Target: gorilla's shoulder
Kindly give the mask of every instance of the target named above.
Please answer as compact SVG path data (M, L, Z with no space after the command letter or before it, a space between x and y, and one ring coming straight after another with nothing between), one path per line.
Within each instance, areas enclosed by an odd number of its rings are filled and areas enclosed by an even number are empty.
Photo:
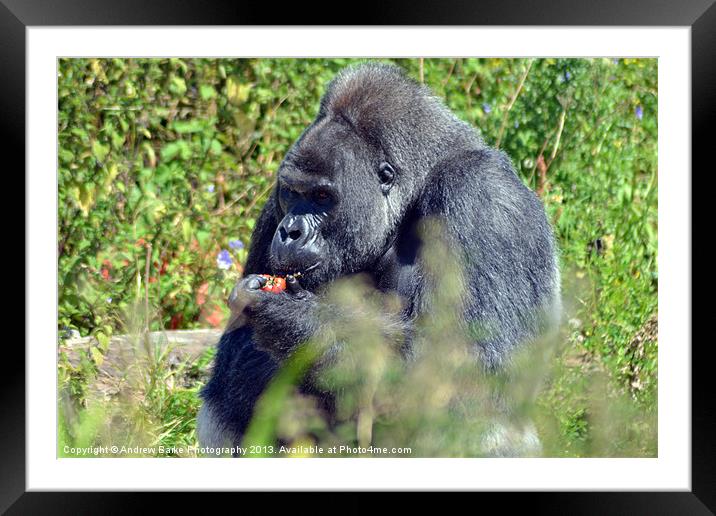
M550 226L540 199L532 190L525 186L514 170L510 160L502 151L486 148L453 155L441 161L433 168L418 206L418 212L421 217L438 217L444 220L449 228L463 236L478 235L482 238L485 234L502 235L506 239L517 241L539 235L539 240L552 241Z
M434 201L439 200L453 204L468 199L471 206L478 202L493 201L503 198L512 199L516 202L533 201L538 200L532 191L524 185L516 173L508 156L503 152L493 148L486 147L448 154L433 167L428 178L428 186L425 191Z

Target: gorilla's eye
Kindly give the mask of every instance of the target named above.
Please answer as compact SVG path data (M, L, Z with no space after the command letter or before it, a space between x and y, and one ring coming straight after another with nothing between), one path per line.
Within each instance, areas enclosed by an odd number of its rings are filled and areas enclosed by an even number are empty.
M318 204L326 204L330 202L332 198L331 194L327 191L323 190L317 190L312 193L312 200Z
M382 190L387 193L392 185L395 176L395 172L392 166L389 163L385 162L380 164L378 171L379 178L381 183Z

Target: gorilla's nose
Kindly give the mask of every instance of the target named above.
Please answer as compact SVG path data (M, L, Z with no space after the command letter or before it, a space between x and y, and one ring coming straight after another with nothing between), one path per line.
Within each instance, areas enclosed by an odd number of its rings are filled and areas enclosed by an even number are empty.
M279 227L279 235L281 242L288 245L293 244L300 245L304 242L309 232L309 228L307 222L304 217L293 217L288 220L284 219Z
M321 259L321 246L317 228L311 226L306 216L288 214L280 223L275 233L271 247L271 251L274 260L279 267L284 268L286 272L297 272L305 269Z

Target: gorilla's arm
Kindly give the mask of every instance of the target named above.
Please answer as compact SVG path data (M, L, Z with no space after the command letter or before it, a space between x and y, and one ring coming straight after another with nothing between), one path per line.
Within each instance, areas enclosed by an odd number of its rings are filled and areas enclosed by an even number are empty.
M230 304L235 297L243 298L248 305L243 309L246 318L254 332L254 340L258 348L266 351L279 363L286 359L297 346L306 342L321 331L321 339L326 348L320 364L330 363L341 346L333 331L336 324L346 324L355 317L362 318L366 315L349 306L336 306L326 302L322 295L309 292L296 285L292 290L290 281L285 292L277 293L264 292L260 290L259 279L256 275L250 275L241 280L232 293ZM398 344L404 344L410 322L404 319L400 313L382 313L376 322L382 330L384 337Z
M263 279L254 274L245 277L237 284L230 298L230 304L234 312L243 311L242 316L248 321L254 332L254 340L258 348L268 352L279 361L283 360L300 344L310 339L319 327L318 314L319 304L318 297L312 293L298 288L294 291L287 290L279 293L265 292L261 290Z
M200 422L198 426L200 443L206 446L224 446L238 443L246 428L253 414L253 407L277 369L275 361L266 353L254 347L252 330L248 325L223 333L219 343L211 379L203 389L201 395L206 402L199 417Z

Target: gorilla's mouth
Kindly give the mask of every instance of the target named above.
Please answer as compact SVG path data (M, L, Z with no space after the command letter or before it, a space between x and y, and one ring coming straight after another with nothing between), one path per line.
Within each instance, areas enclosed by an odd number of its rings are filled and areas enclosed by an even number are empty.
M301 270L295 270L291 272L287 272L286 275L292 275L296 278L298 279L304 276L309 272L315 269L319 266L321 265L322 261L319 260L313 264L308 267Z
M320 285L321 281L312 274L310 273L321 265L322 261L317 261L308 267L300 269L301 270L287 268L284 270L292 270L295 272L289 272L285 274L288 282L291 276L297 281L293 284L298 286L299 290L304 289L302 290L312 291Z

